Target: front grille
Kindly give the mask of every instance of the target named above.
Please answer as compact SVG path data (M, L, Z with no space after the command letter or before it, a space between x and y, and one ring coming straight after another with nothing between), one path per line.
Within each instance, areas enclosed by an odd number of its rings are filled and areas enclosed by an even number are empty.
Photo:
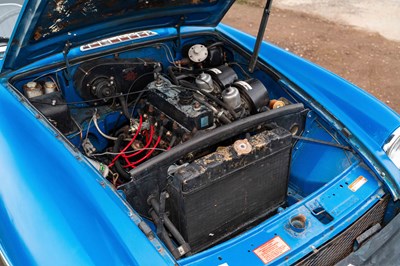
M383 217L389 200L389 196L386 196L378 202L360 218L354 223L342 232L332 240L320 247L317 252L309 254L307 257L296 263L296 265L310 265L312 266L317 265L333 265L349 255L353 250L353 246L354 242L358 236L377 223L382 223Z

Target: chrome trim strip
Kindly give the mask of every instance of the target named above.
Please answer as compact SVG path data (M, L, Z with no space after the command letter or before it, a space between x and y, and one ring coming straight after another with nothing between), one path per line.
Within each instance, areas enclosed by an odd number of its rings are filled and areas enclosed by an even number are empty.
M145 38L157 35L157 33L152 31L141 31L137 32L134 32L117 36L105 39L100 40L95 42L83 45L80 48L81 51L86 51L103 47L111 45L128 41L133 40Z
M6 256L4 254L2 249L0 249L0 265L9 266L11 265L6 258Z
M386 141L383 147L383 150L387 153L389 153L391 148L392 148L397 141L400 141L400 127L398 127L389 137Z
M399 127L390 135L383 147L383 149L391 160L396 166L399 170L400 168L400 127Z

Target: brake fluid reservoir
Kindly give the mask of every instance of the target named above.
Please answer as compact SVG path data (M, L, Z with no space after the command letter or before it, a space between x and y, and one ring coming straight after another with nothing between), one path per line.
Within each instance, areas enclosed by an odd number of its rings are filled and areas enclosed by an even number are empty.
M44 93L47 94L54 92L55 92L57 87L55 83L51 81L48 81L44 83Z
M42 86L38 83L34 81L33 81L26 83L23 87L25 96L28 98L32 98L43 95L43 93Z

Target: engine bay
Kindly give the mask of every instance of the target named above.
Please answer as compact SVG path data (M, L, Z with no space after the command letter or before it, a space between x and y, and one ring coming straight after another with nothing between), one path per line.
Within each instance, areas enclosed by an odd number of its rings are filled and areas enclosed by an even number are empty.
M310 111L290 93L278 74L261 65L253 73L247 72L248 55L230 43L213 38L203 36L185 39L182 44L172 41L152 43L83 61L66 68L17 79L12 83L28 100L65 138L70 145L81 152L98 172L123 194L129 204L149 225L176 258L182 258L200 252L234 237L277 213L280 209L300 200L310 192L294 195L292 188L307 190L307 185L290 182L291 175L298 179L299 174L293 175L291 166L295 148L306 129ZM347 160L345 168L354 160L349 154L339 155ZM329 137L330 133L321 125L320 133Z
M0 64L1 71L0 138L2 170L1 204L2 231L1 261L20 264L43 264L57 262L66 264L231 266L236 265L334 265L350 254L359 252L378 236L384 236L398 212L399 185L395 158L398 118L391 110L353 84L287 50L263 41L272 2L267 0L256 37L220 22L234 1L138 1L133 3L93 1L83 3L71 1L41 2L25 2Z

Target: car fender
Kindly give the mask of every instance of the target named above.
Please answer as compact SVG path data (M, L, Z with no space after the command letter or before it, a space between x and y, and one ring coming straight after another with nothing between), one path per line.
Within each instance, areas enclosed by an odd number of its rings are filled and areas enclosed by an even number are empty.
M4 81L0 86L0 177L1 181L0 192L0 240L1 250L12 265L174 265L174 260L162 245L156 238L147 238L137 225L142 221L136 213L125 204L108 182L97 173L81 154L73 151L61 138L59 133L40 121L43 117L25 105L20 97L9 89Z
M323 68L289 52L266 42L262 42L259 59L276 71L280 73L292 84L291 88L296 92L298 96L304 98L306 106L310 107L327 119L330 123L340 131L345 132L344 136L349 139L350 144L366 159L369 164L387 185L396 200L400 195L400 171L388 157L382 148L388 138L400 125L400 116L394 111L370 94L347 81ZM250 53L254 47L255 37L223 24L218 24L217 31L231 40L236 42Z

